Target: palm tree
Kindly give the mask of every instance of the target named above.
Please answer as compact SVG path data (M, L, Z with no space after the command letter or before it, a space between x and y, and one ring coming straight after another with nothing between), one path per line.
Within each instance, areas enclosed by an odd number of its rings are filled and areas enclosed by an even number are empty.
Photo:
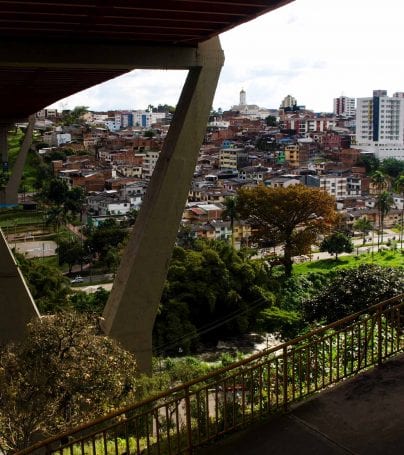
M383 243L383 239L384 219L385 217L389 212L393 204L393 198L391 194L387 191L383 191L379 196L377 202L377 207L378 205L380 215L379 224L381 228L381 243ZM378 248L379 246L379 241L378 243Z
M47 212L46 217L46 224L49 225L53 226L57 234L58 232L59 234L59 229L61 225L65 224L67 220L66 216L66 212L62 206L55 206L50 208Z
M400 247L402 250L403 238L403 224L404 204L404 174L401 174L396 180L394 184L395 191L401 196L402 202L401 210L400 225Z
M380 194L382 190L386 188L387 181L388 177L387 176L383 171L380 170L376 170L371 176L371 181L378 191L379 195Z
M353 227L363 233L363 244L365 244L366 240L366 236L369 231L371 230L373 226L371 221L365 217L363 217L356 220Z
M233 249L234 247L234 221L238 219L237 196L232 196L234 197L227 197L224 202L225 208L222 215L223 219L229 219L230 221L231 237L231 242Z
M387 177L384 173L384 172L380 170L376 170L371 176L371 181L376 188L378 193L378 198L380 198L380 194L381 196L383 190L385 190L387 181ZM380 240L381 219L382 217L380 208L380 204L379 207L379 217L378 236L377 240L378 248L379 250Z

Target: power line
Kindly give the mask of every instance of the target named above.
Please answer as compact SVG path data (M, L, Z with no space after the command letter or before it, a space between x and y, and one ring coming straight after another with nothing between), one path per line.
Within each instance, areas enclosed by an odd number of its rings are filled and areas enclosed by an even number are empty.
M155 348L156 355L159 355L168 349L171 349L186 341L188 341L199 336L209 332L219 327L244 314L249 312L262 304L267 302L266 298L261 297L255 301L252 305L244 309L239 309L223 317L213 321L199 328L194 332L189 332L186 334L179 337L170 343L168 344L161 345Z

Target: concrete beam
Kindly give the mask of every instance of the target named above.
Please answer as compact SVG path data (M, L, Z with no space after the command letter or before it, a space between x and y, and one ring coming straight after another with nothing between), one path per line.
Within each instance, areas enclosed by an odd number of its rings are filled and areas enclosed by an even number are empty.
M119 69L129 71L135 69L186 69L203 65L203 57L196 47L164 46L142 45L127 43L107 44L95 42L85 43L70 41L45 41L35 40L27 46L25 40L20 41L3 38L0 48L0 68L64 68L77 69L81 68L90 69Z
M1 163L8 162L8 145L7 138L8 130L10 126L9 124L0 124L0 152L2 161L3 162ZM2 172L2 169L0 169L0 172Z
M119 341L127 348L135 353L140 372L151 373L152 345L152 331L180 221L182 216L198 155L206 128L207 121L224 58L218 37L199 45L197 58L203 66L191 68L186 81L171 125L139 214L116 276L110 296L103 314L102 326L105 332Z
M27 323L33 319L39 317L39 313L29 290L9 248L7 242L3 233L0 228L0 256L1 260L0 277L0 344L5 344L14 341L22 340L25 336Z

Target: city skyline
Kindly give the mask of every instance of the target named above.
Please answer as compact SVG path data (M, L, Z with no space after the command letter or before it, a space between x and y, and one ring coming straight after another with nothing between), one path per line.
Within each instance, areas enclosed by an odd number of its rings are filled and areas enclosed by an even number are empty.
M401 77L404 72L404 64L399 59L404 33L401 29L401 20L404 6L400 0L386 0L387 7L381 9L380 2L360 0L353 2L341 0L335 6L322 0L298 0L220 36L226 59L212 107L225 110L238 103L239 93L242 88L246 91L248 104L256 104L268 108L278 108L283 98L289 94L296 98L298 103L316 111L332 112L334 98L343 95L355 98L370 96L373 89L385 89L390 94L404 90L404 84ZM127 109L144 109L150 104L176 104L186 75L185 71L135 71L52 104L59 109L85 105L92 110Z

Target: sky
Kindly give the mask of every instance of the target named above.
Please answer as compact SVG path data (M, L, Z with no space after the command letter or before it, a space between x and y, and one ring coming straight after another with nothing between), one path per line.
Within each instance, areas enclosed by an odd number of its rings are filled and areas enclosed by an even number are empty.
M397 91L404 91L404 29L403 24L404 0L297 0L285 6L220 35L226 61L222 70L213 104L214 109L228 109L239 102L239 93L242 88L246 91L247 103L269 108L278 108L283 98L289 94L297 98L297 103L317 112L331 112L333 108L333 98L343 95L356 98L371 96L373 89L386 89L390 95ZM185 71L155 70L151 71L135 70L125 75L76 94L51 105L59 109L71 109L78 105L84 105L95 111L127 109L145 109L150 104L154 105L163 104L176 105L186 75Z

